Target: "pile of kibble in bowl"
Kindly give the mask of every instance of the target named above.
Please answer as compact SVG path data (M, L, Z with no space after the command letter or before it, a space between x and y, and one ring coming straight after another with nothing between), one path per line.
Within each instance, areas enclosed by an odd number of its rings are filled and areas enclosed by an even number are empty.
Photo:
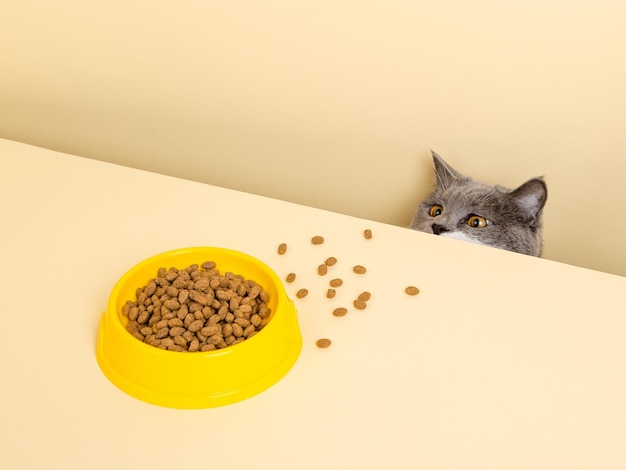
M155 278L151 279L146 286L136 290L136 300L128 300L123 307L122 314L130 319L126 329L137 339L158 348L174 351L202 352L220 349L237 344L253 336L267 324L271 312L268 306L269 296L258 283L231 272L220 273L214 262L208 261L200 265L194 264L184 269L170 268L160 268Z

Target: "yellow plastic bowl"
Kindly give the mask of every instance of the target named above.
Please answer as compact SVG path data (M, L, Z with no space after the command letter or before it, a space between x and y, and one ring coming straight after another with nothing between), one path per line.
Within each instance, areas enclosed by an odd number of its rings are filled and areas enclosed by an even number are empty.
M288 298L281 280L267 265L248 255L227 249L211 247L194 247L170 251L149 258L135 266L120 278L112 290L107 307L100 320L96 354L98 363L106 377L117 387L128 394L145 402L172 408L207 408L231 404L258 394L278 382L294 365L302 348L302 339L293 302ZM206 261L214 261L221 273L229 271L255 281L263 287L270 296L269 306L272 313L266 326L255 335L236 345L210 352L179 352L163 350L144 343L132 336L125 328L129 320L121 313L126 300L135 300L136 289L147 285L161 267L183 269L192 264L201 264Z

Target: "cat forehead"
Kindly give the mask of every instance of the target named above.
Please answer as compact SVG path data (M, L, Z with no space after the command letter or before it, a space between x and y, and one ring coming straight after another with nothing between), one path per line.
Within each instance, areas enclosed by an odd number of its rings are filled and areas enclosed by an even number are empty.
M504 188L497 186L492 186L471 180L460 181L456 184L445 188L438 188L435 192L437 197L448 202L455 202L461 204L483 205L481 204L492 205L497 204L498 202L507 197L508 191Z

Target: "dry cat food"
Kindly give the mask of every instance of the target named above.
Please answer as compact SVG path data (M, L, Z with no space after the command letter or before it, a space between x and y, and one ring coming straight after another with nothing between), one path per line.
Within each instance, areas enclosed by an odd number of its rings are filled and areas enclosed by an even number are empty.
M362 291L352 302L351 308L358 310L365 310L372 295L369 291ZM337 294L337 288L343 285L344 280L338 277L330 280L329 285L330 287L326 289L326 299L334 299ZM339 262L336 257L332 256L327 258L323 263L317 266L317 272L320 276L324 276L328 274L330 268ZM346 316L349 312L349 308L343 307L336 307L332 312L332 316L339 317ZM328 348L332 343L330 339L324 338L316 340L317 347L322 348ZM352 267L352 271L356 274L361 275L365 274L367 270L365 266L358 264ZM322 236L317 235L311 238L312 245L322 245L325 241ZM406 294L413 296L420 292L418 288L414 286L410 286L405 289ZM309 292L307 289L299 289L296 293L296 297L301 299L307 296ZM372 229L365 229L362 236L369 241L373 238ZM295 273L289 273L286 278L287 282L293 282L296 278ZM279 254L284 254L286 247L286 243L282 253L279 244Z
M332 279L329 284L330 284L331 287L338 287L342 285L343 284L343 280L339 278L334 278L336 279Z
M353 267L353 271L358 274L363 274L367 271L365 267L361 265L357 265Z
M214 262L209 261L200 265L194 264L184 269L170 268L159 268L156 278L151 279L146 286L136 290L136 300L126 302L121 311L130 320L126 328L135 338L155 347L175 351L209 351L224 348L241 342L257 333L268 323L271 311L268 306L269 296L260 285L239 275L228 272L221 274Z
M337 258L333 257L330 257L326 259L324 264L328 266L334 266L337 262Z
M312 236L311 243L315 245L320 245L324 243L324 239L323 237L318 235L313 237Z
M334 308L333 315L338 317L345 316L347 313L347 309L343 307L339 307L335 309Z
M411 295L416 295L420 293L420 289L414 286L407 286L405 290L406 294Z
M328 348L332 343L331 339L323 338L322 339L318 339L316 342L317 347L322 348Z
M285 254L287 250L287 245L286 243L283 243L279 244L277 251L279 255Z

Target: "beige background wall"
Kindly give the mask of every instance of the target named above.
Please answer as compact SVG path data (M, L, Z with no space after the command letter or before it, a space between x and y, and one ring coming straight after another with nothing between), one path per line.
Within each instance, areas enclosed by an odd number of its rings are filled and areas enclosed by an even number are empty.
M432 175L429 148L435 149L456 168L481 180L513 187L534 176L545 175L549 188L545 235L545 257L626 276L626 183L626 3L621 0L437 1L404 1L322 0L314 1L113 0L108 2L3 0L0 4L0 136L76 154L283 199L398 225L408 225L415 203L430 190Z

